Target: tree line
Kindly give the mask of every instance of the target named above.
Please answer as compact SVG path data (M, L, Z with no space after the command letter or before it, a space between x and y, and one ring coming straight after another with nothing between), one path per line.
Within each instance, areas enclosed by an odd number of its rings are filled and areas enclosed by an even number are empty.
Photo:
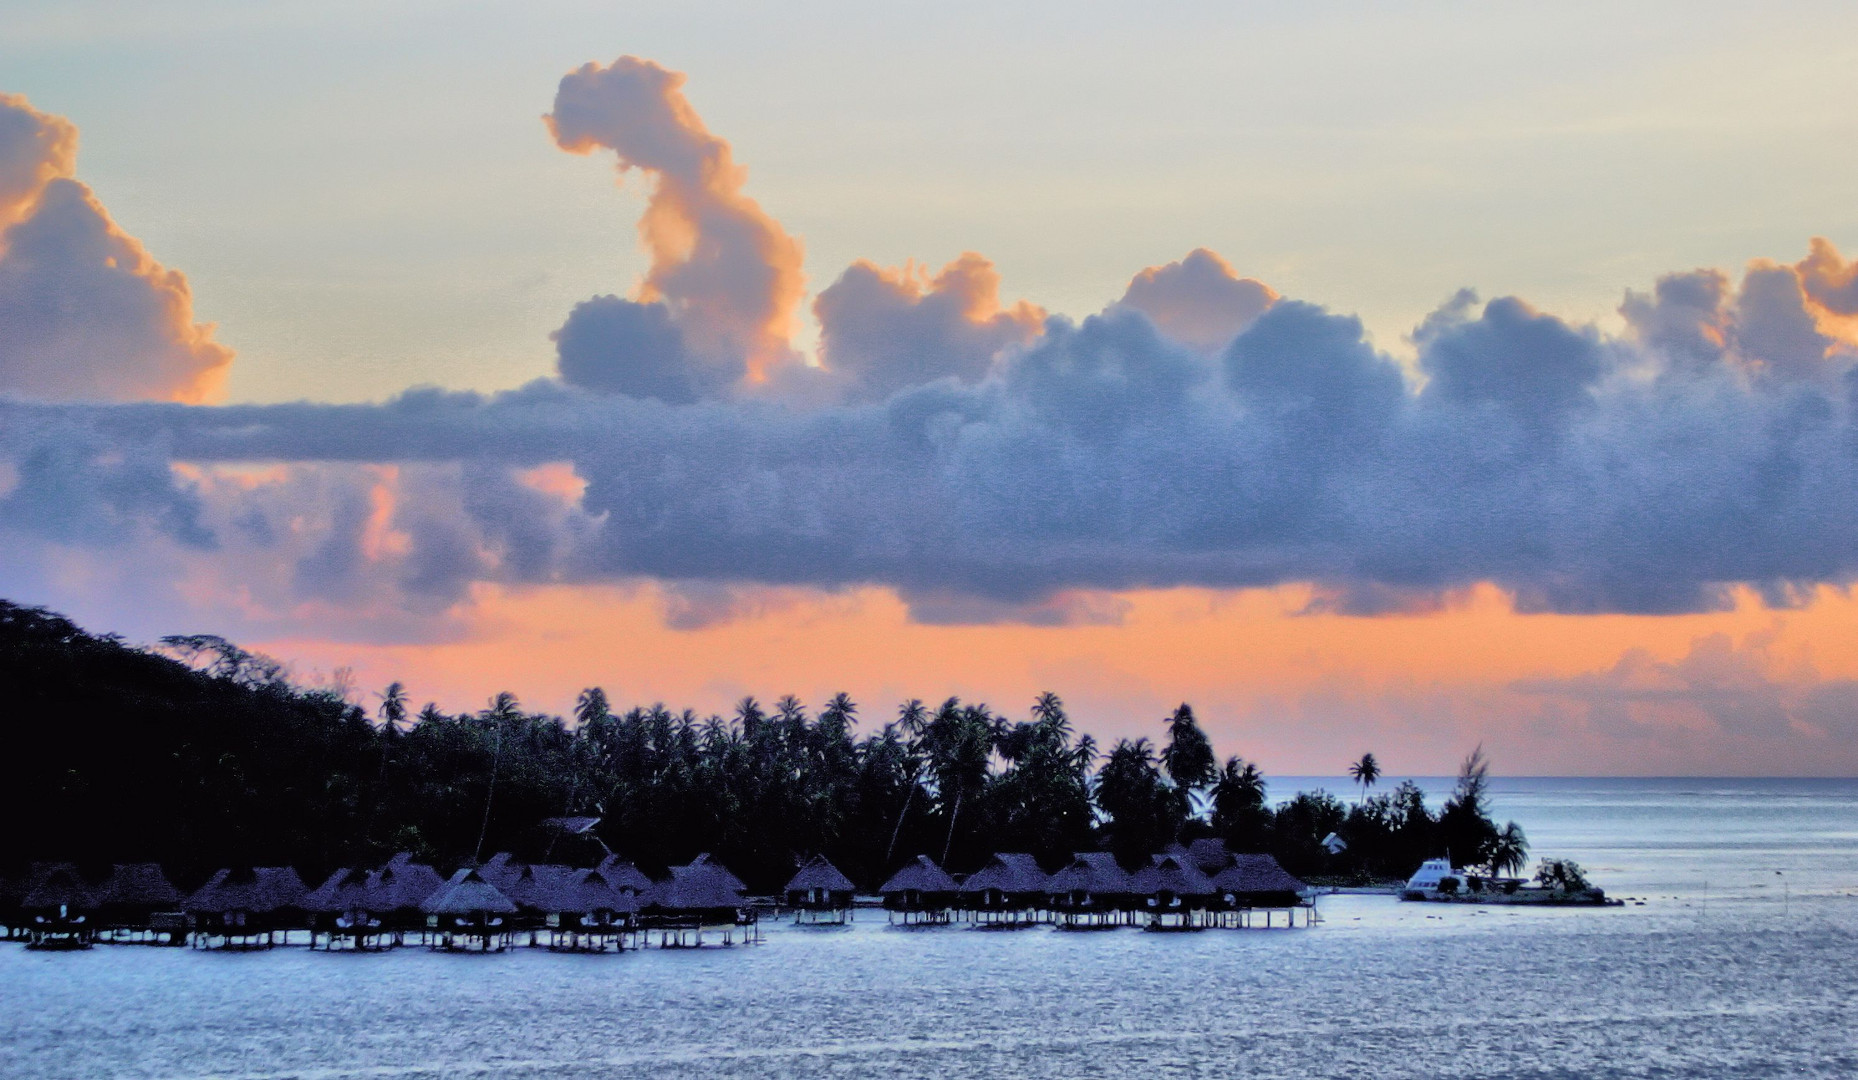
M1188 704L1157 720L1154 738L1121 739L1105 749L1075 728L1056 694L1041 694L1020 719L970 701L908 702L889 715L867 716L843 693L812 710L795 698L744 699L725 717L654 706L616 709L598 687L583 691L570 718L529 711L505 692L477 711L449 714L431 703L415 711L402 684L389 685L364 708L339 691L295 686L280 663L213 636L170 637L154 651L86 632L59 614L0 601L0 700L9 704L12 751L0 766L0 812L13 827L0 836L0 862L159 860L184 877L225 865L292 863L312 875L340 865L373 864L400 850L449 866L508 850L526 858L585 859L601 845L652 869L710 851L757 889L775 889L802 859L822 853L865 888L920 853L958 871L974 869L994 851L1028 851L1053 867L1078 850L1109 849L1131 863L1171 843L1218 836L1236 850L1270 852L1299 876L1405 877L1425 858L1449 853L1457 864L1520 867L1524 840L1514 825L1500 831L1488 817L1484 758L1474 752L1443 808L1435 813L1412 783L1370 796L1380 773L1369 756L1355 767L1363 793L1351 803L1326 792L1302 792L1273 806L1259 765L1234 755L1221 761ZM576 836L542 823L575 815L600 819L590 835ZM1337 852L1323 846L1332 833L1347 845Z

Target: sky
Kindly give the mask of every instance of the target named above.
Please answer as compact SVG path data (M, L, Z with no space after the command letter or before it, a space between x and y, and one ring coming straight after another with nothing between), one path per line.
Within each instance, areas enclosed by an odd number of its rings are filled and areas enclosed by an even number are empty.
M726 711L738 697L851 693L875 726L908 698L981 700L1012 716L1049 688L1099 737L1152 736L1180 700L1192 701L1220 748L1282 773L1330 773L1370 749L1395 773L1442 773L1478 742L1512 774L1843 774L1858 772L1858 657L1849 587L1858 568L1858 276L1858 138L1843 74L1858 60L1858 13L1847 5L1095 4L121 4L0 2L0 584L0 593L145 642L173 632L217 632L285 659L305 681L348 679L364 705L391 679L456 710L503 690L558 712L591 684L620 701Z

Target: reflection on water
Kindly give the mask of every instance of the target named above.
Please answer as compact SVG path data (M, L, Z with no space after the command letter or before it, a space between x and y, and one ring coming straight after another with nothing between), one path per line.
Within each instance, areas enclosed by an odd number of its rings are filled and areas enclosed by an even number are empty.
M1595 869L1611 893L1645 898L1645 905L1607 910L1478 909L1342 895L1322 900L1325 923L1313 929L1182 934L888 930L874 912L848 930L774 928L759 948L578 957L526 950L500 956L312 954L298 948L244 956L118 946L56 956L0 946L0 1077L454 1077L879 1075L1376 1077L1857 1076L1858 852L1846 839L1858 831L1858 782L1505 780L1496 792L1497 814L1524 822L1539 854L1568 855Z

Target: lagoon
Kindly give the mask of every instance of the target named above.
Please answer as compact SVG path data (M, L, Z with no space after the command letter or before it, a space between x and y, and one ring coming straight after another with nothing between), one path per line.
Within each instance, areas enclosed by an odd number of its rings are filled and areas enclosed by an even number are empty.
M1290 1077L1850 1077L1858 1069L1858 780L1500 780L1495 782L1493 816L1523 823L1538 855L1574 857L1613 895L1641 900L1616 909L1526 909L1404 904L1385 896L1325 896L1316 928L1191 933L893 930L872 910L844 930L769 925L766 943L750 948L573 956L526 949L498 956L437 955L415 947L384 955L322 954L296 948L238 955L133 946L48 955L0 945L0 1077L727 1077L976 1075L1048 1077L1225 1076ZM1323 786L1346 796L1346 781L1276 777L1274 793Z

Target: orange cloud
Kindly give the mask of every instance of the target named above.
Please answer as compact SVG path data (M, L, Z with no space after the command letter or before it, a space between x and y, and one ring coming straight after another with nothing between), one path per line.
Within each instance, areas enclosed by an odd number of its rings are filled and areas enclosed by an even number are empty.
M999 350L1029 341L1039 334L1046 312L1025 300L1004 308L999 299L1000 275L990 260L967 251L932 277L924 266L911 262L900 268L884 268L863 259L856 262L816 298L813 309L821 325L822 358L827 368L846 381L853 396L876 399L902 388L951 376L971 382L986 374Z
M746 363L749 382L765 381L775 368L798 360L790 346L796 309L804 293L802 245L745 193L746 170L735 162L728 142L710 133L682 92L685 76L636 57L624 56L605 67L591 62L562 78L552 114L543 117L559 147L584 155L602 147L615 151L621 173L637 167L655 178L639 229L652 265L634 295L642 303L663 302L670 308L691 351L716 363Z
M0 393L50 400L169 400L195 404L217 399L233 352L213 339L213 325L196 323L187 278L158 264L135 238L122 231L86 186L74 179L77 130L66 119L35 111L23 98L0 94L0 251Z
M46 185L53 179L74 175L78 135L76 127L64 118L39 112L31 107L23 96L0 93L0 232L24 218Z
M1225 345L1279 299L1279 293L1255 279L1241 278L1226 260L1209 249L1199 247L1177 262L1145 269L1132 279L1120 303L1144 313L1165 335L1208 353Z

